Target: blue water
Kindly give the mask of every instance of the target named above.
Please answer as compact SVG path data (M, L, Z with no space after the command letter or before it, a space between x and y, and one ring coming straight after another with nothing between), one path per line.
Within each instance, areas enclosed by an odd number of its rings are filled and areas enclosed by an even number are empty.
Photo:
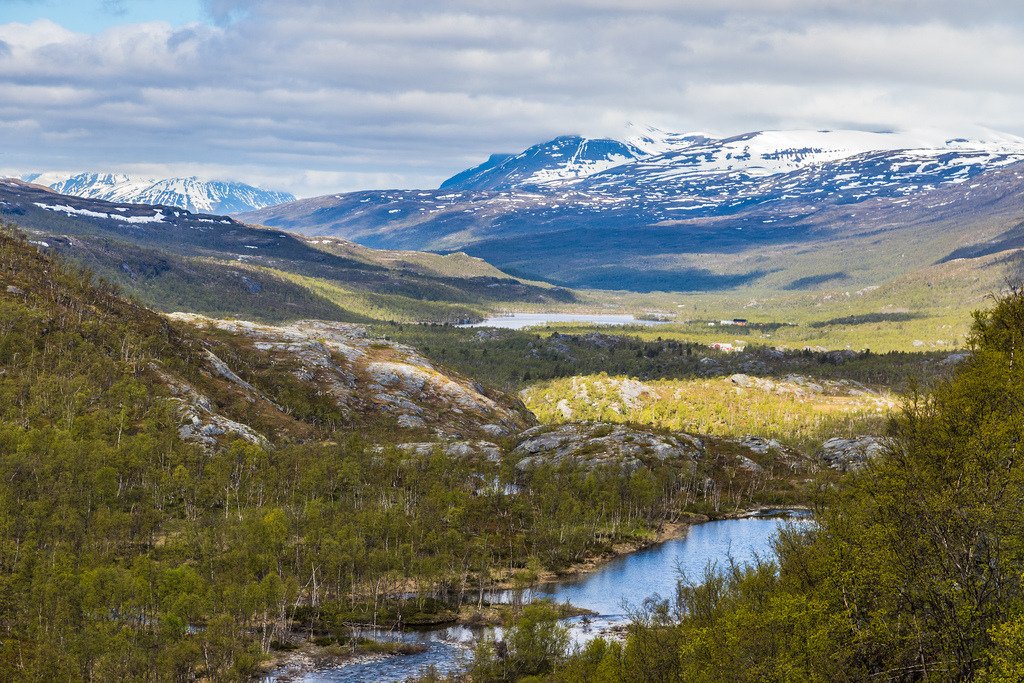
M759 558L774 559L772 541L783 525L808 523L805 517L786 517L756 517L708 522L692 526L685 536L616 559L592 573L567 581L543 585L526 593L525 598L549 598L594 611L597 616L564 620L575 643L582 643L628 621L628 612L653 595L672 600L680 576L698 581L709 564L722 569L730 560L745 565ZM430 649L418 655L383 657L323 669L295 679L307 683L352 683L366 681L395 682L404 681L432 665L442 674L457 671L469 655L474 640L483 633L463 627L453 627L421 633L385 633L369 634L375 637L425 643ZM491 599L511 599L511 595L504 592L491 595Z
M328 683L397 682L404 681L432 667L440 674L454 673L464 667L470 656L473 643L478 634L465 627L452 627L444 629L426 632L402 633L380 632L375 633L367 631L362 634L384 640L396 640L427 645L429 650L414 655L376 656L318 670L290 680L306 683Z
M788 520L780 517L753 517L740 519L714 521L692 526L685 537L673 540L615 559L597 571L574 580L542 586L535 592L535 597L546 597L592 610L603 616L624 616L628 608L639 606L645 598L657 594L664 598L673 598L680 575L690 580L700 580L709 563L722 568L730 559L740 564L750 564L756 557L774 559L771 540Z
M664 324L664 321L644 320L637 319L631 315L621 315L601 314L597 315L577 314L542 313L515 313L508 316L500 316L489 318L479 323L468 324L464 327L489 327L507 329L521 329L546 325L550 323L575 323L597 325L643 325L647 326Z

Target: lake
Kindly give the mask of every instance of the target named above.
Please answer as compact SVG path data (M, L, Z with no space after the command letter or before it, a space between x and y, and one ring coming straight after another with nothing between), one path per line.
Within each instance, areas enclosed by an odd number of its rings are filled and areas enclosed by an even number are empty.
M708 563L722 568L730 559L741 564L751 563L755 558L773 559L772 540L782 526L791 523L807 523L802 513L785 512L778 515L714 521L691 526L684 537L672 540L617 558L594 572L566 581L543 585L528 592L525 597L544 597L596 611L596 617L565 619L573 642L581 643L627 621L629 608L639 606L646 597L656 594L667 599L673 597L680 570L689 579L699 579ZM433 665L444 674L459 669L469 655L474 640L482 633L465 627L452 627L421 633L373 633L374 637L424 643L428 651L416 655L383 657L349 663L308 673L296 680L312 683L354 683L364 681L399 682L413 676L427 666ZM496 593L491 599L511 596Z
M521 329L542 326L552 323L572 323L592 325L638 325L651 326L663 324L668 321L644 320L638 319L631 315L594 314L526 313L515 313L507 316L495 316L478 323L462 325L464 327L488 327L508 329Z

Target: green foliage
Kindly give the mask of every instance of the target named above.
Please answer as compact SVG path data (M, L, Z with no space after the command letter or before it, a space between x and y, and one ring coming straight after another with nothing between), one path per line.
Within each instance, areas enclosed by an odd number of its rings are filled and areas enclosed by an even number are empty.
M557 607L549 603L541 602L526 606L519 617L505 632L503 641L492 635L487 635L475 648L473 662L469 672L471 679L482 683L527 680L547 674L562 661L568 649L569 641L567 629L558 622L559 612Z
M552 379L601 373L630 376L643 380L721 377L743 372L782 379L793 373L820 379L847 379L875 387L902 391L912 384L924 384L947 374L950 367L942 362L948 354L933 352L846 353L803 350L782 351L752 344L743 354L716 351L701 343L676 339L670 330L632 327L612 330L577 329L566 335L564 327L517 331L392 323L375 327L378 333L413 346L432 359L492 386L511 391Z
M15 236L0 233L0 680L238 680L252 676L292 630L346 643L352 622L392 626L450 621L461 603L481 600L499 581L536 578L541 570L563 567L620 542L641 539L697 485L692 476L667 467L638 476L638 487L623 486L618 469L541 468L522 479L510 464L433 454L416 456L367 443L365 431L354 435L325 402L296 391L287 368L276 368L223 337L204 340L93 282L93 275L58 264ZM177 405L164 378L169 374L188 380L219 402L218 379L203 373L206 342L231 359L290 413L289 429L305 425L312 439L279 439L269 450L240 440L207 451L179 439ZM539 670L559 641L543 613L518 633L523 666ZM226 413L271 429L255 404L246 403Z
M735 437L751 434L775 438L799 446L816 447L830 437L877 433L884 430L892 396L834 395L801 390L798 385L791 386L789 391L739 387L727 379L659 380L641 384L624 377L601 375L557 380L532 386L520 392L525 404L544 423L580 421L626 422L677 431Z
M827 494L812 529L783 533L777 544L779 562L707 576L700 585L681 585L672 624L638 623L629 636L627 651L664 627L678 633L677 661L654 665L642 674L649 680L722 681L903 681L1020 680L1024 665L1021 619L1024 614L1021 573L1024 562L1024 536L1020 524L1020 506L1024 496L1024 467L1020 450L1024 435L1024 373L1017 358L1024 335L1024 293L1013 292L987 313L976 316L972 337L976 352L959 372L927 394L912 394L892 431L892 446L886 455ZM589 680L576 674L566 680Z
M234 340L214 334L205 339L117 296L114 289L38 253L31 245L4 234L0 247L0 680L237 680L254 675L273 649L296 630L335 644L350 643L352 622L392 626L442 622L498 584L522 587L548 570L563 568L621 543L650 538L652 527L694 505L721 474L713 460L690 471L655 463L625 476L615 467L543 466L520 475L510 462L409 454L371 444L325 401L300 391L289 372ZM855 680L877 673L948 679L986 671L1005 678L1017 670L1021 546L1014 514L1023 495L1017 458L1024 376L1014 361L1019 337L998 331L1015 319L1009 303L976 322L977 355L960 375L910 404L895 433L902 448L831 494L816 531L786 534L779 543L780 570L763 565L683 590L675 606L651 604L633 625L625 645L602 643L569 658L557 614L544 607L529 608L508 634L505 650L481 654L481 677L575 680ZM691 377L706 350L677 342L584 340L515 333L481 344L474 331L393 326L390 331L419 338L436 355L472 368L495 367L490 379L517 383L516 371L560 376L611 361L626 369ZM230 415L282 437L267 449L239 441L206 451L181 440L167 373L196 384ZM252 404L230 406L216 379L203 372L207 345L228 359L289 414L278 418ZM845 368L876 375L898 366L912 376L921 358L881 360L872 354L844 360ZM839 372L825 357L797 353L777 360L779 374L803 365ZM754 488L739 482L736 505ZM731 357L707 354L726 367Z

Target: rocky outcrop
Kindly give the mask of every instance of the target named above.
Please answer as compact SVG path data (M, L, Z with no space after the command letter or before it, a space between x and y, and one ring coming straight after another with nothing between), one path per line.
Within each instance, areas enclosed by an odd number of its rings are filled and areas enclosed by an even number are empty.
M269 440L247 425L228 418L217 413L210 399L190 384L169 374L155 364L150 367L163 381L169 390L181 421L178 432L179 438L211 449L219 444L222 437L235 437L263 447L269 447Z
M641 430L623 425L603 423L581 423L536 427L521 434L511 456L518 459L516 466L521 472L545 463L556 464L571 461L587 467L610 465L632 470L644 464L671 462L690 469L703 454L705 446L700 439L686 434L663 434Z
M789 449L776 439L748 435L739 439L738 443L743 446L760 455L766 455L772 452L783 453L788 451Z
M497 444L483 440L474 441L436 442L413 442L396 444L394 448L401 452L422 457L428 456L439 450L449 457L465 459L482 459L497 463L501 460L503 451Z
M828 466L842 472L854 471L863 468L867 462L883 454L888 446L887 441L883 438L872 436L861 436L853 438L833 438L826 441L822 446L820 457Z
M270 357L273 362L292 369L292 374L316 393L330 396L345 416L353 420L390 416L398 428L431 432L439 439L459 439L478 434L491 437L507 436L530 426L533 417L516 402L497 394L491 395L481 385L437 367L411 347L373 336L361 325L321 321L303 321L277 326L245 321L217 320L195 315L175 313L171 318L203 327L212 327L235 335ZM208 360L211 371L234 384L246 394L256 394L256 388L240 377L219 358L210 352Z

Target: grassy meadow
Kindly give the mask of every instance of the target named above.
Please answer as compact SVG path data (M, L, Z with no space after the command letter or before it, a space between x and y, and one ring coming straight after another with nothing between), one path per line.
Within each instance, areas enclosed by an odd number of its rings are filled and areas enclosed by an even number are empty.
M847 383L826 383L822 391L815 391L790 381L774 382L766 388L739 386L726 377L661 380L641 382L624 377L591 375L559 379L532 385L519 393L525 404L545 423L588 421L624 422L669 430L728 437L754 435L777 439L792 446L814 447L831 437L880 433L897 402L896 396L888 392L869 392Z

